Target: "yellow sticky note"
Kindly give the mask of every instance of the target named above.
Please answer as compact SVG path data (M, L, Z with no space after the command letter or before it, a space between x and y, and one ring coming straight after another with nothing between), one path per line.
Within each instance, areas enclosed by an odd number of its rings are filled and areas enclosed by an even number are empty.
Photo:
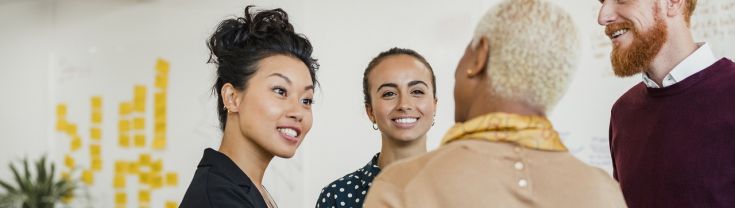
M161 106L165 106L166 104L166 93L164 92L157 92L159 93L155 93L154 98L154 105L157 107Z
M71 151L76 151L81 148L82 144L81 138L78 136L73 136L72 140L71 141L70 147Z
M123 205L127 204L127 196L125 192L117 192L115 195L115 203L118 205Z
M128 165L128 173L133 174L137 174L139 173L139 169L140 165L138 163L134 162L130 162Z
M121 104L120 102L119 113L122 116L129 115L132 111L132 104L129 102L122 102Z
M154 121L156 123L165 122L166 120L166 108L164 107L160 109L157 109L157 111L155 111L153 115Z
M159 129L160 130L154 130L154 138L163 139L167 138L166 137L166 132Z
M129 166L127 162L123 161L115 161L115 174L117 174L122 175L128 172L128 166Z
M82 173L82 180L85 184L89 185L93 185L94 181L94 173L90 170L84 170Z
M95 140L99 141L102 137L102 133L101 128L97 127L94 127L90 129L90 136L91 140Z
M163 136L167 134L161 133L156 133L156 137L154 138L153 139L153 149L157 150L161 150L166 149L166 137Z
M56 109L57 119L61 119L66 117L67 113L67 106L64 104L57 104Z
M168 80L167 76L159 74L159 75L156 76L154 85L158 88L164 90L167 88Z
M125 188L126 184L126 179L124 175L120 174L115 174L114 178L113 187L117 189L121 188Z
M157 58L156 67L155 65L156 71L160 74L158 75L163 74L165 75L168 74L169 69L170 65L169 62L163 59L159 58L158 60Z
M146 86L142 85L138 85L134 87L133 107L133 111L138 112L145 112L146 89Z
M58 119L56 125L56 130L60 132L68 132L67 127L68 129L68 125L66 120L62 119Z
M145 85L135 85L134 88L134 96L133 94L134 99L137 98L143 98L147 95L146 94L147 89Z
M133 129L138 130L143 130L145 127L145 119L142 117L138 117L133 119Z
M145 104L144 100L135 100L133 108L135 112L145 113Z
M155 119L154 128L154 132L157 133L165 133L166 129L166 122L165 117L163 118L156 116Z
M166 141L165 138L154 138L152 144L152 148L156 150L164 150L166 145Z
M66 155L65 156L65 164L69 169L73 169L75 166L75 161L72 156L68 154Z
M121 134L118 139L119 140L118 143L120 147L130 147L130 136L127 134Z
M173 172L169 172L167 173L166 174L166 185L169 186L177 186L178 182L178 178L177 173Z
M163 177L159 174L154 174L150 175L150 181L149 181L152 188L157 189L161 188L163 185Z
M100 157L101 153L101 148L100 144L90 144L90 154L92 158L96 157Z
M68 123L67 128L67 134L73 136L73 135L77 135L77 128L76 124L74 124Z
M145 135L141 134L136 134L134 137L134 143L135 147L145 147Z
M141 165L146 166L150 165L152 161L151 155L147 153L143 153L139 155L139 161L138 161Z
M158 173L162 172L163 167L163 163L162 160L159 159L154 162L151 163L151 170L156 173Z
M101 110L102 106L102 97L100 96L92 96L91 101L91 107L93 111Z
M149 184L151 179L151 174L148 172L140 172L138 175L139 183L144 184Z
M177 202L173 201L166 201L165 206L165 208L178 208Z
M91 114L91 123L94 124L101 124L102 122L102 112L100 111L93 111Z
M122 119L118 121L118 130L121 132L125 132L130 131L130 121L126 119Z
M99 158L92 158L91 161L91 169L95 171L101 171L102 169L102 159L98 157Z
M138 199L140 202L145 203L149 203L150 201L150 191L146 190L140 190L139 192Z
M154 116L154 120L157 122L161 121L165 121L166 117L166 107L164 106L157 106L153 115Z

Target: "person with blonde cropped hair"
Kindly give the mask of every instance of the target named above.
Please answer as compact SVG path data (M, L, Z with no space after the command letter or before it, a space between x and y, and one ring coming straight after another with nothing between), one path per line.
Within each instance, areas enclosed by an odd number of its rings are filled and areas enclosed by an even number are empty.
M545 0L505 0L487 12L479 22L473 40L465 50L455 72L455 85L454 92L456 124L445 135L440 148L420 156L396 162L384 169L374 180L365 203L366 208L387 207L419 207L423 208L458 207L626 207L625 203L617 183L603 170L586 165L570 154L546 116L563 95L575 70L578 57L578 32L569 14L559 7Z

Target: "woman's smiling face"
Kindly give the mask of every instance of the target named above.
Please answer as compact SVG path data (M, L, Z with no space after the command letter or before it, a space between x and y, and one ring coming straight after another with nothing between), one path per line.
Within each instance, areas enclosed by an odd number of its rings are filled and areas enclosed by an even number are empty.
M411 141L425 137L432 124L436 109L436 99L434 94L431 71L427 66L412 56L400 54L402 55L394 55L384 58L368 75L370 102L366 107L366 111L371 121L376 124L384 137L400 141Z
M273 55L259 61L257 71L249 81L239 97L239 105L237 105L238 118L238 124L242 135L253 142L260 148L273 155L283 158L289 158L293 156L296 150L312 126L312 112L311 107L314 91L314 87L311 76L307 67L302 61L294 57L282 55Z

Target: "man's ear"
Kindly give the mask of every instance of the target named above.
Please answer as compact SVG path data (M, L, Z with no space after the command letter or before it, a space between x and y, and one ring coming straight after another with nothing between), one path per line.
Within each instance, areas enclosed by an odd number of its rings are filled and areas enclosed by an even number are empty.
M686 10L685 12L684 10L686 9L685 4L687 4L687 0L664 0L664 5L662 6L665 6L664 10L667 17L674 17L678 15L685 15Z
M474 61L472 62L470 67L467 72L467 76L473 77L481 74L486 72L488 59L489 49L489 43L487 37L481 37L476 45L471 49Z
M221 95L223 103L228 112L238 112L239 110L240 98L239 96L241 96L231 83L225 83L221 89Z

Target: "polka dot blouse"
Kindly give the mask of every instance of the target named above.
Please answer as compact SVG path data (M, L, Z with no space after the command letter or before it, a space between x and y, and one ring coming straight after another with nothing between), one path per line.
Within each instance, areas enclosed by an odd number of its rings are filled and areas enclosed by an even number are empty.
M343 207L350 208L359 208L363 207L363 202L371 185L373 180L381 170L378 166L379 153L377 153L368 164L354 172L346 175L334 181L322 189L321 193L316 204L316 208L339 208Z

